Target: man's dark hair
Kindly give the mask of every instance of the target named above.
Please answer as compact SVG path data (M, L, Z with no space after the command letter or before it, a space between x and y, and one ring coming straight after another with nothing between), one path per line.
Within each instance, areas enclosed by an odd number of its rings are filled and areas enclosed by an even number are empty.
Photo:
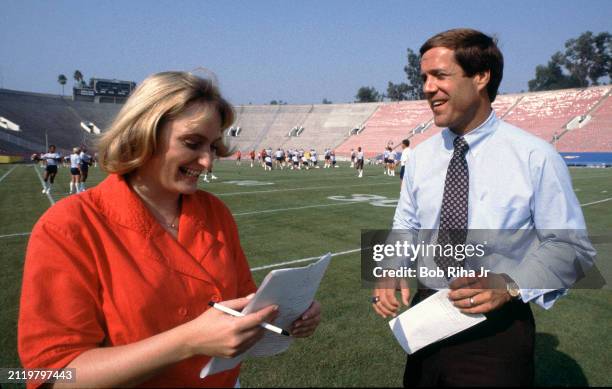
M403 141L402 139L402 144L407 147L409 147L410 143L410 140L408 139L404 139Z
M486 35L479 31L471 29L453 29L438 34L427 40L420 48L420 55L423 56L425 52L436 47L443 47L454 50L455 59L468 77L472 77L477 74L489 70L490 72L490 80L487 86L487 91L490 102L494 101L503 76L503 56L497 45L497 40Z

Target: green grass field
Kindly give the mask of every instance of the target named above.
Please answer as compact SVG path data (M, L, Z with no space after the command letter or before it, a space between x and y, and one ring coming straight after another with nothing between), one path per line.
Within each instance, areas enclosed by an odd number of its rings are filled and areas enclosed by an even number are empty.
M382 168L367 166L362 179L356 178L356 172L345 163L336 169L315 169L308 171L279 171L265 172L260 168L238 167L232 162L227 161L216 164L215 173L220 179L200 187L218 195L233 211L239 227L242 244L258 283L270 269L257 270L258 267L322 255L326 252L352 252L334 256L317 296L323 307L323 321L312 339L296 341L287 352L275 357L245 362L241 379L243 386L255 387L354 386L401 386L405 355L393 338L386 321L373 314L368 301L370 291L360 287L360 229L384 229L390 226L400 185L399 178L382 175ZM612 359L610 328L612 321L612 292L608 290L573 290L548 312L533 305L537 326L537 384L547 386L612 385L609 364ZM0 303L2 307L0 319L0 367L19 367L16 349L16 327L24 253L32 226L52 202L41 193L40 168L30 165L0 166ZM612 198L612 169L571 169L574 187L583 209L590 233L599 236L610 234L612 223L612 201L598 201ZM69 169L60 168L52 197L55 202L68 194ZM612 247L604 238L596 246L602 266L609 260ZM370 201L353 202L339 201L357 194L380 195L376 206ZM91 169L88 187L100 182L105 175L97 169Z

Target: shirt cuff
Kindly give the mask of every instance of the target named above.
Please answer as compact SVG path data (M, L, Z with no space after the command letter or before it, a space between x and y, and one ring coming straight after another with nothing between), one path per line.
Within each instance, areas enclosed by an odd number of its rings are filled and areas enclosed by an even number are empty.
M568 289L559 289L555 290L547 289L521 289L521 298L524 303L532 302L547 310L551 308L555 304L556 300L568 293Z

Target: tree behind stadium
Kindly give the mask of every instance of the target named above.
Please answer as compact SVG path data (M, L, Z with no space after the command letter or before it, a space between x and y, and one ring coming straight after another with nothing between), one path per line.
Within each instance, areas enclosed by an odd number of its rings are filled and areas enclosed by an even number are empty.
M586 87L592 85L600 85L600 78L606 78L609 84L612 77L612 34L605 32L595 35L590 31L582 33L578 38L566 40L564 52L559 51L552 55L547 65L537 65L535 78L528 82L529 91L540 91L579 87Z
M398 84L395 84L389 80L387 90L387 97L392 101L415 100L420 100L424 99L423 86L423 82L420 73L420 56L415 53L412 49L408 48L407 51L407 64L404 68L408 82L408 83L403 82Z
M359 103L372 102L381 101L382 97L379 93L374 87L369 87L363 86L359 88L355 97L356 98L355 102Z

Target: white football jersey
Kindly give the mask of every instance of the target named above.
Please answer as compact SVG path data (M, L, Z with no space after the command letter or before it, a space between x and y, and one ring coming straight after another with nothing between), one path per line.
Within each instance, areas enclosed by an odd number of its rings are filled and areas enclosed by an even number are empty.
M81 156L80 158L79 154L71 154L70 156L70 160L71 168L79 168L80 166L81 160Z
M59 153L55 152L56 153L46 153L41 156L41 160L42 159L46 160L47 166L56 166L59 159L61 159L61 155Z

